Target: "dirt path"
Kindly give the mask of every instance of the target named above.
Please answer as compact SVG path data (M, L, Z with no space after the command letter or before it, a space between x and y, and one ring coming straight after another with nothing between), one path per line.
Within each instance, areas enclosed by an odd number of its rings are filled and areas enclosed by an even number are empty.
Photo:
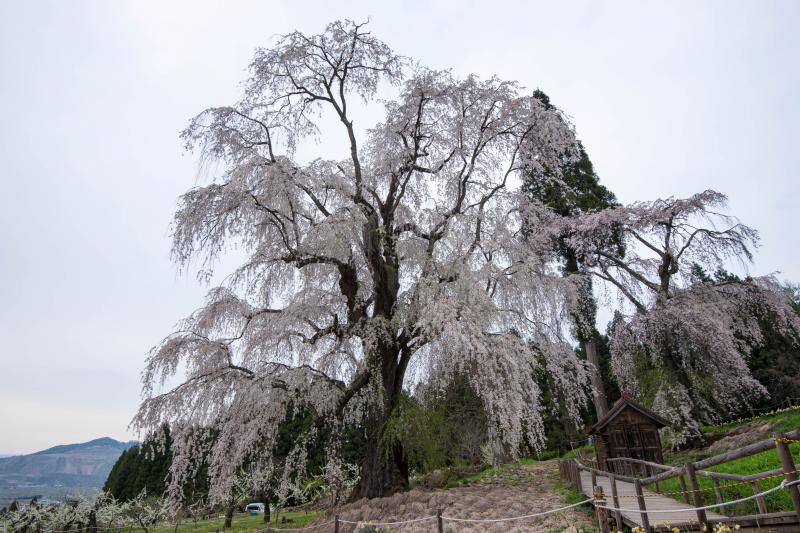
M424 490L416 489L387 498L364 500L345 506L338 511L342 519L353 522L391 522L419 518L434 515L437 508L442 508L444 516L474 519L490 519L520 516L566 506L558 489L558 469L555 460L530 465L521 465L510 467L497 476L480 480L469 485L446 490ZM476 523L444 521L444 531L455 533L482 532L511 532L588 531L596 529L591 515L584 510L573 509L544 517L503 522L486 522ZM394 531L400 533L427 533L436 531L436 519L408 524L385 526L376 531ZM342 533L360 531L353 525L342 525ZM319 532L332 530L332 526L316 528ZM326 517L319 522L327 522L332 517Z

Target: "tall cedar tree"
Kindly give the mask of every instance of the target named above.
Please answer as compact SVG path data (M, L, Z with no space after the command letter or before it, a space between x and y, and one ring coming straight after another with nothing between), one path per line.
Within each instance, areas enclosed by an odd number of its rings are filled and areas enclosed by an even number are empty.
M567 160L560 166L560 176L546 168L527 174L523 187L533 200L541 202L562 217L571 217L581 213L594 212L617 205L615 195L600 183L591 161L583 146L579 142L579 159ZM580 349L590 364L589 375L591 382L593 402L598 419L608 411L608 406L598 345L599 333L596 328L596 303L593 295L591 278L582 271L581 259L573 247L568 244L566 233L557 238L556 245L563 264L564 276L580 276L580 288L573 309L574 333L580 344ZM537 89L533 95L547 107L552 107L549 97L542 91Z

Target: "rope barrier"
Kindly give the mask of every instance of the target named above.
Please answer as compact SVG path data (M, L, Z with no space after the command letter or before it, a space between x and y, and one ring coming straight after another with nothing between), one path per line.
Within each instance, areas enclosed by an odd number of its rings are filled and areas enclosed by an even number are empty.
M644 513L669 513L690 512L711 509L724 506L728 506L751 500L786 488L790 486L800 484L800 480L788 482L785 479L782 483L775 487L750 496L726 502L718 503L700 507L695 507L679 509L668 509L664 510L654 509L631 509L611 507L603 505L596 505L597 507L608 510L617 512Z
M535 518L565 511L591 502L598 508L610 511L642 514L657 513L674 513L693 512L712 509L725 506L729 506L759 498L780 490L784 490L789 487L800 484L800 480L790 481L786 479L776 486L752 495L729 501L698 507L692 507L676 509L637 509L621 508L603 505L609 497L605 494L603 499L599 499L599 494L580 502L558 508L531 514L505 518L489 519L479 519L461 518L441 515L440 519L452 522L479 523L496 523ZM360 521L350 521L339 518L338 523L362 526L394 526L432 520L440 517L436 515L400 521L382 522ZM265 533L269 531L306 531L334 524L334 519L326 522L311 525L300 528L277 528L273 527L257 530L256 533ZM717 489L721 490L725 488L749 483L753 481L738 481L738 482L697 490L702 491ZM687 494L694 491L689 490L649 495L644 497L658 497L673 494ZM788 475L782 472L778 474L757 479L758 481ZM75 531L48 530L44 533L75 533ZM800 439L776 439L776 442L800 442ZM95 528L102 531L118 530L122 528ZM638 496L621 495L617 498L634 498ZM799 469L788 473L799 473Z
M453 522L480 523L495 523L535 518L560 512L592 502L595 506L609 511L633 513L672 513L693 512L712 509L724 506L730 506L770 494L779 490L784 490L789 487L800 484L800 480L788 482L785 478L780 484L774 487L753 495L725 502L717 503L700 507L693 507L677 509L639 509L619 508L600 504L607 499L600 500L597 495L582 501L558 508L532 514L513 517L493 519L476 519L441 516L442 520ZM420 522L438 518L437 514L421 518L399 521L385 522L351 521L340 519L338 523L365 526L390 526ZM332 524L336 521L329 521L300 528L270 528L257 530L257 533L264 533L268 531L301 531L315 529ZM52 530L45 533L75 533Z
M779 477L783 477L788 474L784 472L779 473L748 481L737 481L729 483L721 484L717 487L713 486L701 488L694 490L691 489L667 492L660 492L642 496L645 498L653 498L661 496L686 495L695 492L709 492L718 489L721 491L731 487L742 485L749 485L755 481L760 482L765 480L772 479ZM635 495L619 495L618 499L629 498L633 499L638 497ZM796 474L800 473L800 468L789 472L789 474Z
M353 524L367 526L387 526L418 522L425 521L438 518L434 515L426 517L401 521L389 522L380 522L358 521L348 521L340 518L339 521L340 523L349 524Z
M476 523L493 522L491 523L510 521L538 517L560 512L594 501L593 497L589 499L573 504L559 508L533 514L508 518L492 519L475 519L459 518L444 516L441 519L456 522L465 522Z

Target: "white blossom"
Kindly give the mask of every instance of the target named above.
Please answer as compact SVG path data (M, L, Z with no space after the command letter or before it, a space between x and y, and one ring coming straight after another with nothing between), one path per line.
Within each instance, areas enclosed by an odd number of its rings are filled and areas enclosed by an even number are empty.
M767 392L751 374L746 360L750 353L763 342L762 326L766 320L781 333L797 341L800 330L800 319L791 307L787 295L772 276L706 280L695 279L698 268L713 272L732 261L746 264L752 260L752 250L758 243L758 232L723 212L727 199L720 193L708 190L685 199L669 199L637 203L578 216L566 223L571 231L570 244L578 251L591 275L617 291L632 312L613 325L611 343L613 371L621 386L634 391L641 389L642 365L646 365L650 373L648 386L653 406L673 422L676 446L699 435L700 422L709 422L743 409Z
M208 295L207 302L150 352L143 375L143 401L133 426L147 432L167 422L176 428L172 494L191 466L197 446L208 446L212 488L222 496L245 463L264 480L273 467L269 452L289 404L311 413L318 422L335 423L337 419L359 420L367 427L368 455L376 452L376 436L401 390L419 380L443 388L456 372L466 371L489 416L494 444L515 454L524 440L538 447L543 441L538 392L533 376L534 350L546 354L547 366L572 402L569 410L575 417L585 401L583 367L562 335L563 302L572 288L550 270L550 260L533 231L522 232L523 215L538 211L519 190L521 172L534 168L555 167L576 148L572 128L558 110L546 107L515 83L414 67L359 25L347 21L331 23L322 35L287 34L271 49L257 50L242 99L233 106L208 109L193 119L183 136L189 149L197 149L207 168L222 169L211 181L182 195L174 226L173 257L182 268L198 258L205 274L232 245L247 251L249 259ZM322 112L336 115L350 148L343 160L316 160L304 165L294 159L295 148L310 136L326 139L315 120ZM381 82L400 84L399 98L385 102L385 118L362 137L351 119L352 100L372 101ZM361 487L364 496L380 495L403 487L402 457L391 458L383 466L367 457ZM373 486L375 468L387 470L395 485ZM199 427L215 427L216 439L199 442L193 436ZM178 387L162 391L176 375L185 377Z

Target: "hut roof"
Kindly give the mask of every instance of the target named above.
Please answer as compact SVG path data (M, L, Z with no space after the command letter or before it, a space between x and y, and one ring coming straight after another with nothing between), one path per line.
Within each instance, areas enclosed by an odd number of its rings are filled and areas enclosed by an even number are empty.
M633 408L652 420L659 428L669 426L669 422L659 415L630 398L624 396L616 401L611 410L602 418L589 428L589 434L593 434L600 431L613 420L623 411L627 408Z

